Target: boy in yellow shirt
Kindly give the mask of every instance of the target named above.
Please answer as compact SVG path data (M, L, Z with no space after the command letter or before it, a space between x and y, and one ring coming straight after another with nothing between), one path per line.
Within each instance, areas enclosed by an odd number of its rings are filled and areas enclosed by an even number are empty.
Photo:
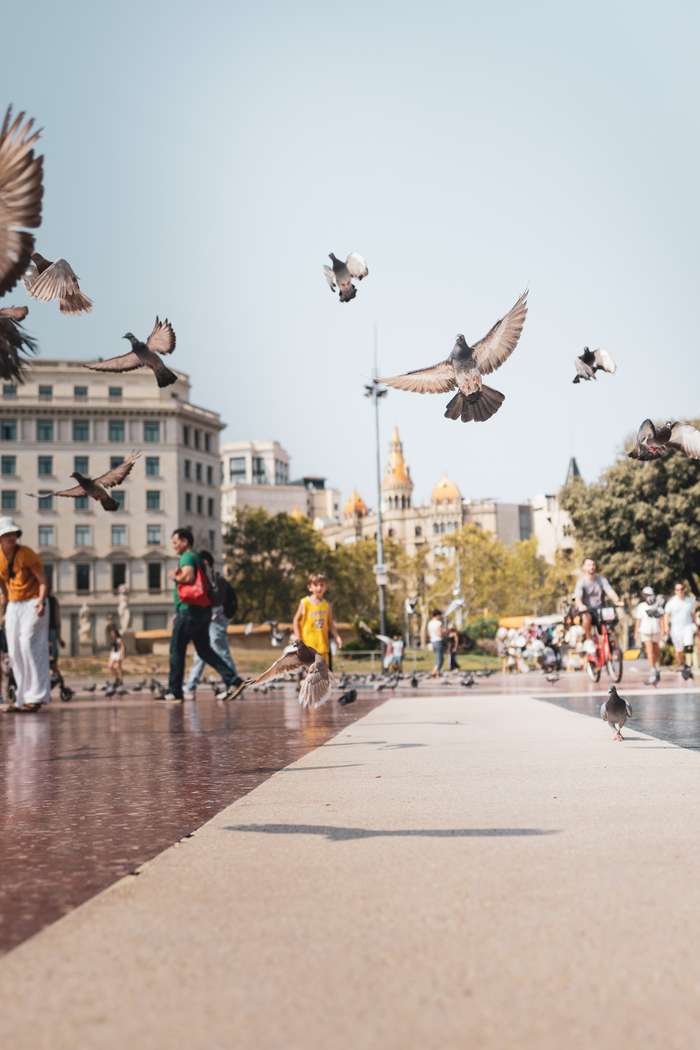
M324 574L314 573L309 576L308 583L309 595L301 599L293 621L293 635L322 655L329 667L331 666L330 647L329 639L332 634L338 648L342 648L342 640L334 623L331 604L324 596L327 589L327 579Z

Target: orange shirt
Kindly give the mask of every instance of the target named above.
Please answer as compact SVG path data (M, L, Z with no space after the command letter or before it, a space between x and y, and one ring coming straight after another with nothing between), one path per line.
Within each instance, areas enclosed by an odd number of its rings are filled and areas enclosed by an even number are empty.
M8 560L0 548L0 580L7 592L9 601L25 601L37 597L39 592L39 583L33 571L42 572L42 564L38 555L31 549L23 545L17 545L13 567L14 575L10 579L8 575Z

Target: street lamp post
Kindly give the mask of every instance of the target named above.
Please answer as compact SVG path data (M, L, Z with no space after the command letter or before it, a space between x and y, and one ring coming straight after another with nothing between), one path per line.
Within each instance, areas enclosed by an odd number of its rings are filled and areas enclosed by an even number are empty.
M376 516L377 530L377 562L375 566L375 573L378 589L378 594L380 633L386 635L385 590L387 582L387 574L384 562L384 553L382 519L381 466L379 426L379 400L388 393L387 388L379 386L376 359L376 330L375 332L375 365L371 384L365 385L365 396L372 399L374 407L375 419L375 433L377 504Z

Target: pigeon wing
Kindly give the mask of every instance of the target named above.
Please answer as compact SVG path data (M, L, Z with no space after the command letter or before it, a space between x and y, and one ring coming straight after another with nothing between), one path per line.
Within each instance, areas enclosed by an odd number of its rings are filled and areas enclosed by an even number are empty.
M95 483L101 485L105 488L111 488L117 486L122 483L132 470L135 463L141 455L141 451L132 453L125 458L122 463L114 467L104 474L94 479Z
M361 280L368 275L368 268L364 258L357 253L353 252L348 255L346 261L346 265L351 277Z
M176 342L175 332L167 318L162 323L157 316L154 327L146 342L147 347L152 351L162 354L169 354L173 352L175 348Z
M89 312L92 307L92 301L81 292L77 276L68 262L63 259L59 259L40 272L36 265L25 277L25 285L30 295L44 302L59 300L61 305L61 311L65 313L74 313Z
M519 298L507 314L494 325L484 338L475 343L472 349L479 371L483 376L496 370L507 359L517 346L527 314L527 289Z
M143 366L143 362L135 352L131 351L127 353L105 360L83 365L87 368L91 370L115 373L131 371Z
M251 684L257 684L286 673L298 670L303 666L295 650L284 654L277 660L265 671L251 682Z
M43 156L35 157L33 147L40 134L40 130L33 131L33 119L24 122L24 112L20 112L13 121L10 106L0 127L0 296L11 290L21 278L29 264L34 245L34 237L20 227L35 228L40 225L43 190Z
M40 495L53 495L63 497L67 497L76 498L82 496L88 495L82 485L78 485L66 490L56 491L51 493L47 492L40 493Z
M402 375L378 379L377 382L402 390L424 393L445 393L453 390L456 386L455 370L452 364L446 360L428 368L415 370Z
M689 458L696 459L700 459L700 432L693 425L677 423L672 427L671 436L669 443L672 447L681 451Z
M325 662L318 657L307 673L301 685L298 699L301 706L316 708L320 706L330 698L332 692L334 681Z
M587 380L595 378L595 373L593 368L583 360L583 356L576 356L575 363L577 376L585 380Z
M14 321L23 321L26 317L28 313L28 308L25 306L14 307L10 307L0 308L0 318L8 318Z
M37 351L36 341L25 332L19 321L25 317L27 312L27 307L7 307L0 310L0 378L7 380L23 381L23 370L25 363L23 356Z
M608 352L603 349L597 349L594 353L594 362L596 367L610 374L615 374L617 367L616 363Z
M323 273L330 287L332 292L336 292L336 285L335 276L332 268L324 264L323 269Z

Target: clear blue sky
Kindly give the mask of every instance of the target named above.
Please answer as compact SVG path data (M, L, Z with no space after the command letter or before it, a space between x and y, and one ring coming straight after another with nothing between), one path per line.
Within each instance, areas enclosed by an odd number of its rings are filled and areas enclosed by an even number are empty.
M572 453L589 480L605 466L644 416L696 416L698 259L698 11L690 4L587 3L297 3L50 3L40 0L5 13L0 96L31 112L45 128L46 192L40 251L70 259L96 306L88 319L63 319L54 308L35 303L28 320L46 355L87 358L125 352L124 331L147 335L156 313L171 317L179 338L173 365L192 374L194 401L222 412L229 439L276 438L290 450L294 473L323 473L345 493L356 484L373 503L373 431L362 387L371 369L373 324L378 325L380 369L387 374L428 365L447 355L459 330L474 342L530 286L531 310L518 350L492 379L506 403L489 423L464 425L442 419L446 397L391 392L383 404L383 445L397 422L421 500L445 470L469 497L519 498L558 487ZM355 248L367 257L371 272L354 302L341 306L320 275L327 251L346 253ZM574 387L573 358L585 343L604 346L619 360L619 375Z

